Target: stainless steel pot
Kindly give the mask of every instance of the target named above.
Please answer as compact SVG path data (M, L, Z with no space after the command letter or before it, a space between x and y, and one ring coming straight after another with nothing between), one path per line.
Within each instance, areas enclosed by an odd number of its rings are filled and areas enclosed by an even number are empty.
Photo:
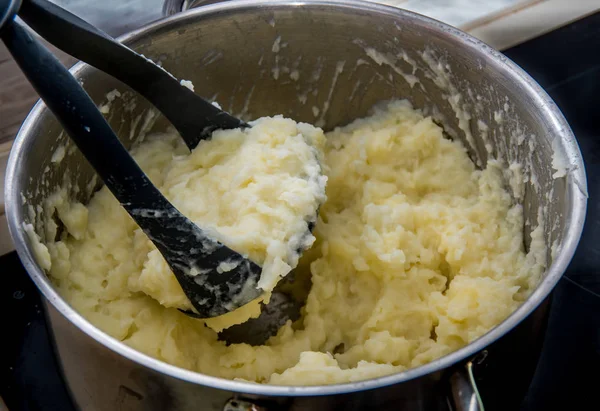
M306 387L267 386L220 379L184 370L143 355L101 332L74 311L57 293L33 257L31 246L23 230L23 222L33 223L43 237L42 222L53 217L36 208L60 184L67 184L72 195L86 202L93 191L93 171L77 151L68 149L64 161L50 161L58 144L69 144L59 125L41 102L37 104L25 121L14 144L8 165L5 198L10 229L18 252L31 277L43 293L59 358L77 406L86 410L218 410L257 404L267 410L348 409L447 410L447 398L459 409L479 409L474 381L490 372L527 375L535 364L536 345L542 336L548 296L566 268L576 247L583 225L587 200L585 172L579 149L567 123L548 95L525 73L504 56L462 32L441 23L401 10L364 2L233 1L192 10L148 26L122 37L123 42L163 65L177 77L193 81L199 94L215 98L225 109L251 117L281 113L302 121L322 124L326 130L366 114L377 101L406 97L441 123L449 137L463 140L476 164L484 165L491 156L507 164L521 162L526 180L523 191L513 184L515 200L522 201L527 221L524 227L527 248L532 228L543 222L549 266L538 288L507 320L464 348L421 367L385 377L349 384ZM128 147L143 125L165 128L165 121L146 122L152 111L146 102L127 93L113 103L108 119ZM71 69L97 103L104 103L106 93L114 89L126 92L126 86L82 63Z

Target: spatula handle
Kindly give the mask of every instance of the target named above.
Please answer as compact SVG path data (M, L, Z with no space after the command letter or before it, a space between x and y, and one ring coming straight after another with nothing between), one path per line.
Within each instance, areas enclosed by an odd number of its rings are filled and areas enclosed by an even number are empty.
M200 140L209 138L214 130L235 128L247 125L238 119L219 109L187 88L182 86L177 79L145 57L133 51L90 24L62 8L46 0L25 0L18 15L38 33L55 46L67 53L115 77L145 97L175 126L190 149L195 148Z
M47 48L42 45L17 19L3 29L2 38L14 58L30 82L88 160L120 202L124 204L139 204L143 206L161 207L165 204L148 204L147 197L159 198L163 195L154 187L121 143L91 99L72 75Z

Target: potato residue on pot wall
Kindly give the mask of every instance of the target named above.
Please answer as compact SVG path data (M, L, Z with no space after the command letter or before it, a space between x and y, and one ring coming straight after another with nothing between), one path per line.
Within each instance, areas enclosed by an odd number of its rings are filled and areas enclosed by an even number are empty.
M327 196L314 231L316 242L299 264L309 269L313 284L300 322L287 324L263 346L236 344L227 346L203 323L164 306L130 281L150 264L161 264L147 243L138 241L143 235L106 189L101 189L87 205L87 218L74 225L67 212L58 215L70 222L60 241L48 244L51 258L50 276L65 299L96 326L135 349L172 364L214 376L283 385L314 385L355 381L397 372L427 363L473 341L506 318L522 302L536 284L545 267L534 255L536 247L544 247L543 242L533 242L529 255L523 249L523 212L504 188L502 167L490 160L484 170L477 170L460 143L444 139L441 128L405 101L396 101L375 109L371 116L328 133L323 153L324 171L328 177ZM135 151L136 159L168 196L176 189L162 186L162 178L172 167L171 156L183 154L183 144L175 134L151 138ZM201 202L205 192L193 192ZM172 276L168 270L162 270L163 275Z

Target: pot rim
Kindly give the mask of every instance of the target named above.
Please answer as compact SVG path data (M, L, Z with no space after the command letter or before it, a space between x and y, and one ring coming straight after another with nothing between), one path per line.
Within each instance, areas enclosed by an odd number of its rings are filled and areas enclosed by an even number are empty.
M7 166L5 190L6 208L9 230L19 256L29 275L47 300L64 316L79 329L100 344L114 352L136 363L168 376L191 383L245 394L280 396L315 396L347 393L378 388L403 382L440 371L476 354L508 332L536 309L550 293L562 276L573 256L582 233L587 204L587 186L584 166L579 147L571 130L560 110L544 90L525 72L508 58L472 36L446 24L418 14L390 6L362 1L313 0L309 1L282 0L275 2L260 0L232 0L185 11L147 25L122 36L117 39L126 44L180 20L259 8L277 10L297 7L310 8L330 8L359 11L411 19L415 24L446 36L460 46L486 56L495 69L512 78L540 109L541 115L548 121L571 165L567 175L568 181L567 188L574 201L570 213L571 223L567 228L560 250L535 291L504 321L476 340L464 347L424 365L394 374L357 382L315 386L285 386L236 381L206 375L175 366L141 353L103 332L75 311L54 289L49 279L35 261L27 246L28 240L20 223L23 216L20 205L20 193L14 183L19 170L20 159L24 157L31 130L47 108L42 101L38 101L23 123L15 139ZM70 69L73 75L77 76L91 67L80 61Z

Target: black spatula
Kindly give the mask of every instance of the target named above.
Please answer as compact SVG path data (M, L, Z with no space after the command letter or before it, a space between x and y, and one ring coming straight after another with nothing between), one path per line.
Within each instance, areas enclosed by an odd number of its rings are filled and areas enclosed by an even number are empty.
M255 287L262 271L259 266L233 250L208 237L203 231L178 211L149 180L123 146L91 99L72 75L27 29L15 16L20 5L18 0L0 0L0 36L24 73L47 105L117 199L161 252L200 317L214 317L231 311L258 297L261 291ZM140 57L133 58L126 49L111 43L108 37L104 45L95 43L99 36L91 36L85 40L85 47L76 47L81 53L74 56L90 57L102 68L117 69L120 64L141 64L135 75L122 75L122 79L153 101L181 131L189 147L194 147L200 139L208 137L213 129L239 127L243 123L218 109L182 86L166 72ZM47 14L54 6L38 0L26 0L23 5L24 18L35 27L44 28L42 20L51 17ZM120 50L121 62L105 62L104 66L93 56L85 55L85 48L100 50L109 44ZM62 39L52 31L61 25L59 18L54 28L41 30L60 45L73 39ZM235 269L217 274L217 267L223 262L234 263ZM94 32L94 28L84 23L75 36L87 31ZM186 105L196 103L188 117ZM138 81L137 76L146 78L151 84ZM161 106L160 100L164 97L168 102ZM69 44L79 44L80 39Z

